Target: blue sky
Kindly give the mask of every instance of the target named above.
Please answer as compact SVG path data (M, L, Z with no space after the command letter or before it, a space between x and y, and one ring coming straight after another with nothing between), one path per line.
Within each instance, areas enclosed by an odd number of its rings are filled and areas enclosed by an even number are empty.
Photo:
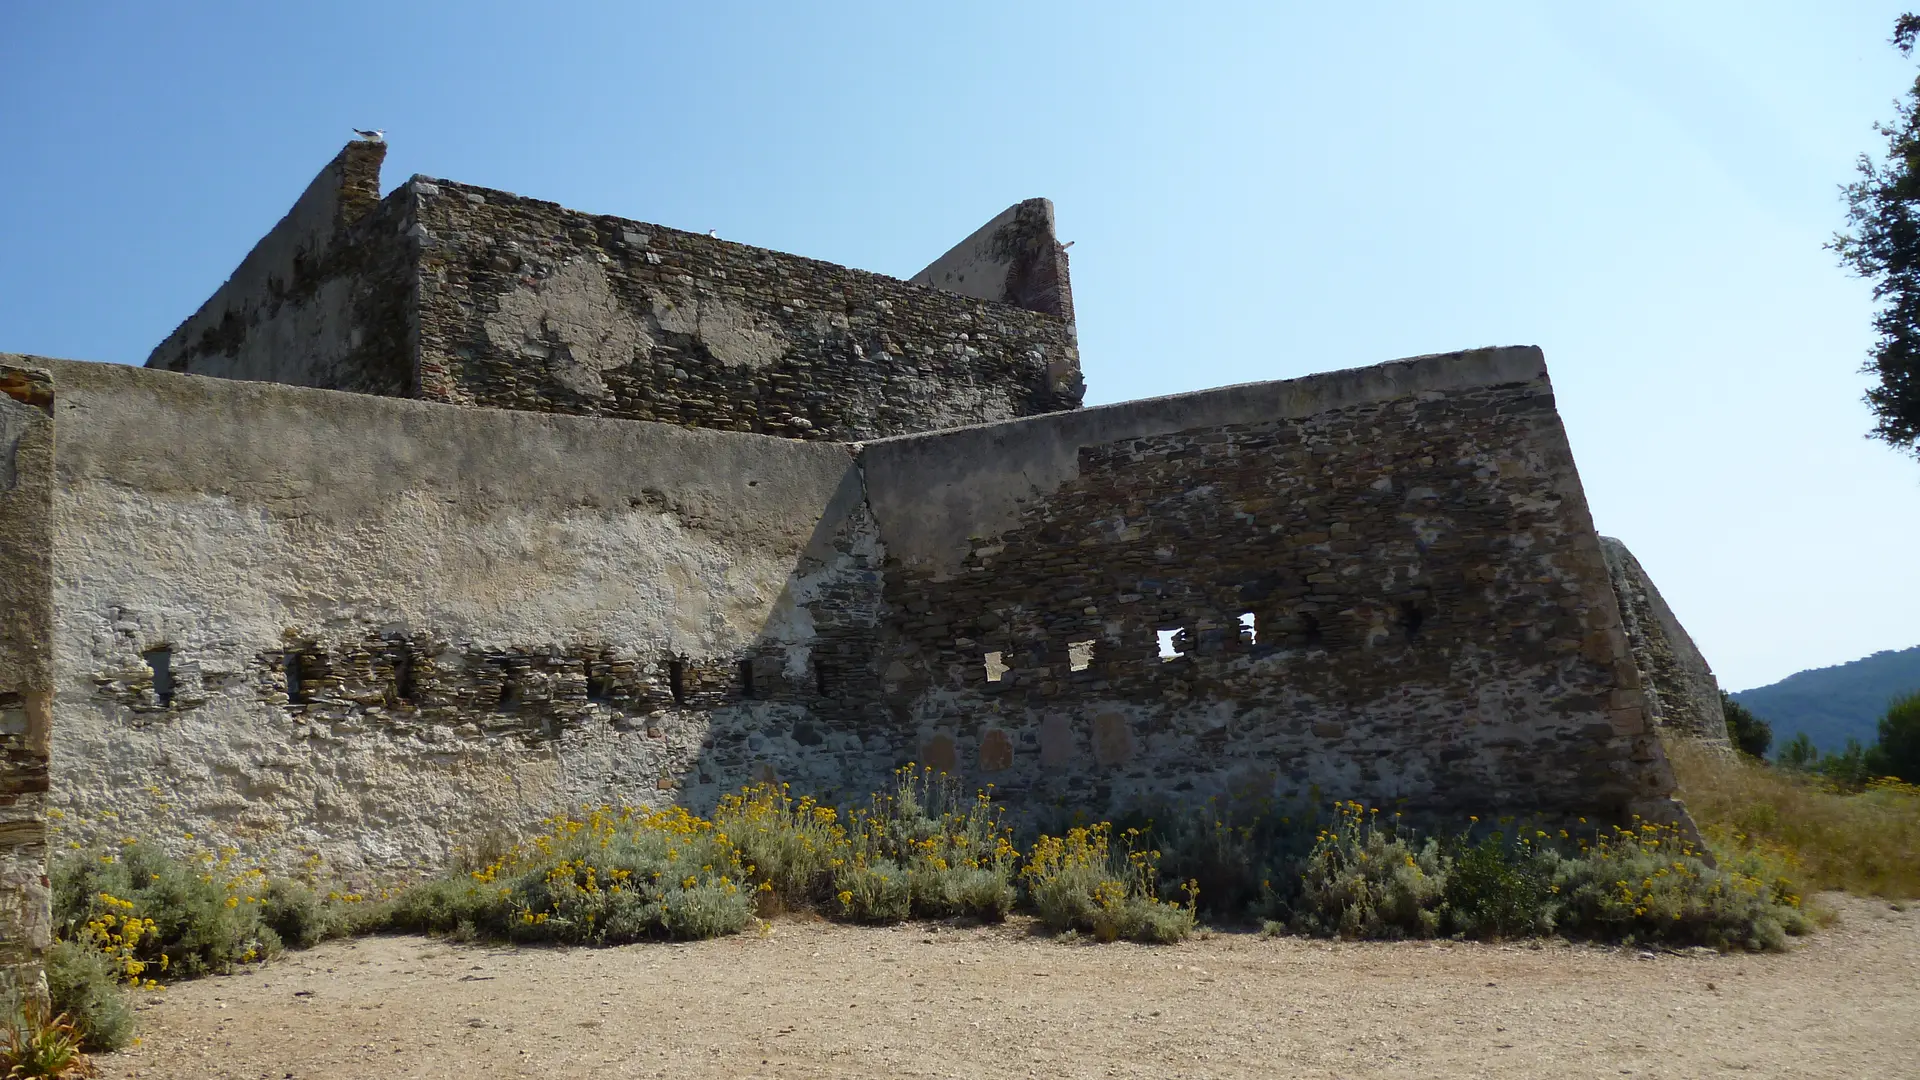
M891 273L909 275L1017 198L1050 196L1069 241L1090 403L1288 376L1461 347L1527 343L1543 346L1597 524L1633 547L1731 690L1920 640L1920 463L1862 438L1871 295L1820 247L1842 221L1837 186L1915 73L1886 43L1899 3L1087 4L339 3L0 4L0 349L135 364L217 285L357 125L389 129L388 188L418 171Z

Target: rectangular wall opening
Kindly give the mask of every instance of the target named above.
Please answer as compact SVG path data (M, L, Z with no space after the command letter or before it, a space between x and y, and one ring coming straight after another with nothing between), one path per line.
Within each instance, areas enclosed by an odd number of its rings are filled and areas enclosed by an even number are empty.
M604 665L592 665L589 669L586 686L587 695L589 702L607 703L612 701L615 686L613 677Z
M741 685L741 690L743 698L751 700L756 698L754 676L754 662L752 657L739 662L739 669Z
M1091 665L1094 653L1095 640L1086 640L1075 642L1070 642L1068 647L1069 665L1071 671L1080 671L1088 669Z
M1238 616L1240 641L1246 645L1256 645L1258 640L1257 621L1255 613L1245 612Z
M829 691L829 677L824 664L816 660L814 666L814 678L816 693L821 696L827 696Z
M675 705L683 706L686 700L685 681L685 661L679 658L674 658L669 661L668 670L670 692Z
M1159 659L1163 662L1177 659L1185 655L1183 648L1188 633L1183 626L1170 629L1156 631Z
M151 670L152 685L156 698L161 706L170 707L173 701L175 685L171 665L171 646L161 646L146 651L141 655Z
M984 654L984 665L987 682L1001 682L1009 668L1003 661L1003 651L989 651Z
M496 705L496 711L504 713L514 713L519 711L522 701L522 689L517 682L509 678L502 686Z

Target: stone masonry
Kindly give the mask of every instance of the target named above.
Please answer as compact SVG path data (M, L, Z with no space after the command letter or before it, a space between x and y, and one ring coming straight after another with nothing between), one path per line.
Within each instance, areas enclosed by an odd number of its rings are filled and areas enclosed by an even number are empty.
M44 372L7 364L0 357L0 1002L22 992L40 993L40 959L51 942L50 886L47 877L47 801L54 676L50 517L53 454L52 385Z
M1053 237L1051 206L1041 199L1020 204L984 229L998 241L1000 286L963 294L629 219L587 214L504 192L418 176L377 200L382 143L359 142L345 148L225 285L148 358L148 367L478 406L617 417L820 440L855 440L1076 408L1083 394L1064 252ZM942 261L971 260L978 234Z
M1649 721L1699 741L1731 751L1719 686L1711 668L1636 558L1621 541L1610 537L1599 538L1637 666L1646 675Z
M1636 563L1595 535L1539 349L1482 349L1084 410L1066 260L1044 199L1017 204L908 281L421 176L379 197L379 143L343 150L218 292L139 368L0 355L0 981L32 984L48 937L47 846L141 835L179 849L232 846L247 860L287 869L317 854L333 872L364 880L438 868L454 846L587 803L708 806L742 784L775 779L832 801L863 799L911 760L994 789L1017 816L1104 815L1216 797L1298 802L1351 797L1420 814L1508 813L1686 821L1660 739L1665 731L1713 735L1711 674Z

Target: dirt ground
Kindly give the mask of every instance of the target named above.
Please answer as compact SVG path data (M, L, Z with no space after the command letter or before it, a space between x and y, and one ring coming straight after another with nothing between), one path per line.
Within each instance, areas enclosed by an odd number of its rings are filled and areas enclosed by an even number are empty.
M504 949L397 936L332 943L237 976L184 983L141 999L142 1044L99 1060L104 1078L286 1078L927 1077L1920 1077L1920 909L1837 896L1823 898L1841 920L1782 955L1761 956L1524 944L1339 943L1221 933L1173 947L1075 944L1031 935L1024 926L859 928L797 920L776 920L769 935L601 950Z

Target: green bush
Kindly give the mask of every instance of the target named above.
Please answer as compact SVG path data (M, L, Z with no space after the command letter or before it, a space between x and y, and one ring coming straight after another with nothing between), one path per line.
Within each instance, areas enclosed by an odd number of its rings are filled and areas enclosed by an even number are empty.
M1497 939L1549 933L1554 929L1552 875L1554 859L1535 851L1531 846L1494 833L1473 844L1463 843L1453 856L1447 872L1443 898L1449 928L1468 937Z
M45 970L52 1014L67 1016L81 1038L81 1049L92 1052L112 1052L126 1047L133 1039L135 1023L127 990L106 954L76 941L57 941L46 956Z
M302 949L309 948L328 938L343 935L345 920L329 909L319 896L308 886L288 879L277 878L267 881L258 898L260 920L288 947Z
M995 921L1006 917L1017 897L1012 878L1017 857L999 810L985 792L965 796L951 777L911 765L898 771L893 791L874 795L868 807L845 814L807 799L793 799L784 786L760 785L722 799L713 822L738 848L759 893L772 908L814 907L863 923L966 916Z
M1737 750L1751 758L1764 761L1772 741L1772 727L1722 690L1721 696L1726 729L1729 740Z
M792 799L785 785L762 784L722 798L713 816L714 823L738 849L763 903L773 910L823 907L836 892L836 868L850 856L848 841L839 811L808 798Z
M1271 920L1292 910L1298 898L1301 865L1314 846L1316 819L1310 814L1279 814L1271 804L1225 805L1213 798L1196 810L1163 805L1142 823L1147 845L1162 854L1157 868L1165 880L1193 882L1197 889L1199 913L1220 922Z
M1920 690L1892 700L1878 724L1878 741L1869 753L1869 766L1875 775L1894 777L1908 784L1920 785Z
M8 1080L65 1080L96 1075L94 1067L82 1048L83 1038L69 1017L50 1013L45 1003L31 996L0 1000L0 1069Z

